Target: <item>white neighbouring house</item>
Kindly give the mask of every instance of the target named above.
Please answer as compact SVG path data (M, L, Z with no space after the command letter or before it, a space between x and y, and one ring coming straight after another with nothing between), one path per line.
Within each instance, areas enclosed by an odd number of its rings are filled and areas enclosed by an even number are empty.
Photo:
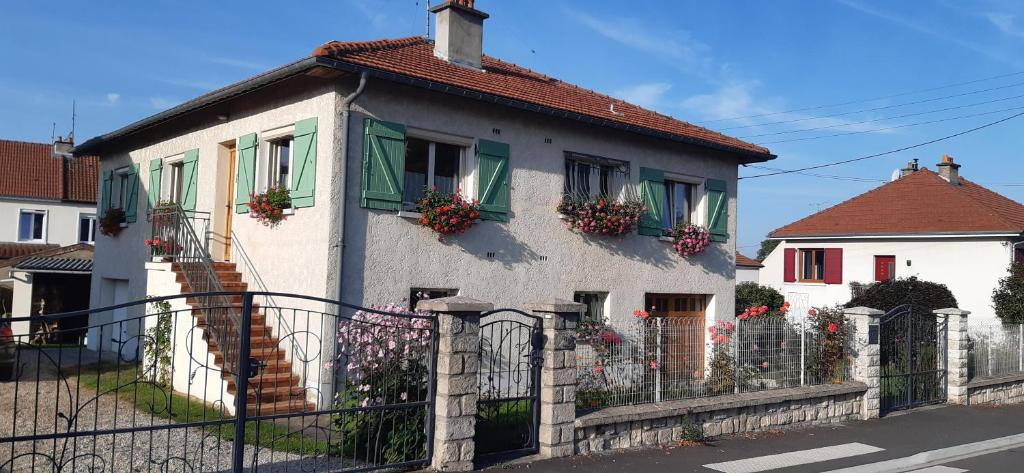
M78 152L101 155L101 214L109 208L124 208L127 227L116 237L97 238L92 305L98 307L181 291L168 263L149 262L147 210L159 201L172 200L196 215L209 215L209 253L222 272L234 271L249 288L310 295L363 306L404 301L421 292L436 296L459 295L514 309L538 300L573 299L587 304L588 316L629 321L634 309L656 306L655 315L701 316L708 323L734 317L737 165L775 159L769 150L481 54L484 14L464 2L447 2L433 9L439 20L436 41L418 37L361 42L330 42L315 49L311 56L213 92L82 144ZM568 230L555 209L565 193L613 196L640 195L649 209L637 233L618 237L584 235ZM420 225L414 208L425 185L480 200L484 219L464 233L439 240L433 231ZM270 229L247 216L249 195L279 184L290 188L294 210L280 225ZM686 259L674 254L663 232L681 221L709 226L714 241L706 252ZM113 337L89 336L94 348L113 348ZM309 303L310 310L324 310L326 305Z
M768 237L781 242L763 262L760 283L776 288L790 300L802 300L812 306L830 305L848 302L851 298L850 282L869 283L894 278L915 277L947 285L956 298L960 307L972 311L972 317L995 318L990 298L999 278L1005 276L1010 261L1024 262L1024 206L960 176L960 165L945 155L934 172L911 161L896 180L771 232Z
M760 281L760 271L763 266L759 261L748 257L736 251L736 283L750 282L759 283Z

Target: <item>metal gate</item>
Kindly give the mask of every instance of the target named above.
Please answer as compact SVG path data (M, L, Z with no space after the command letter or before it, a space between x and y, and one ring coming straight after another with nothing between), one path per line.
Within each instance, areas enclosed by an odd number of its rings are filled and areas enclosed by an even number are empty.
M888 312L880 319L880 409L882 414L898 410L945 402L947 395L947 319L919 306L903 305Z
M538 448L540 374L543 342L542 319L538 316L512 309L500 309L481 314L480 331L480 369L479 373L480 393L476 418L475 451L478 456L527 454L536 452Z
M15 335L5 336L6 328L0 329L0 396L5 413L0 420L0 472L231 471L357 471L429 466L432 447L437 330L435 318L394 307L364 308L306 296L245 292L216 292L156 298L78 312L11 319ZM87 316L89 325L74 334L61 334L59 322L65 318ZM19 333L31 321L56 328L43 335ZM195 279L188 262L174 262L175 273ZM49 340L51 335L64 342L59 345ZM215 267L221 277L227 267Z

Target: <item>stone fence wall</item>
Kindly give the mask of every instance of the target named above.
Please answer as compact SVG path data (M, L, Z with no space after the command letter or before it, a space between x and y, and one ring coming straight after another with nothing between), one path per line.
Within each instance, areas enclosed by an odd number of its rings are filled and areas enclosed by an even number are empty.
M988 378L978 378L971 381L967 386L967 405L999 405L1024 403L1024 372L1012 375Z

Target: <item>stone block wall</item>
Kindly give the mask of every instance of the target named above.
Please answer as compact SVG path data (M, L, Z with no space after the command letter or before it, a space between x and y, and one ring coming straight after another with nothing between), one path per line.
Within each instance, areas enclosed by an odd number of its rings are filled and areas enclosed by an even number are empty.
M1016 375L976 380L967 385L967 403L971 405L1000 405L1024 403L1024 372Z
M595 453L611 450L674 444L684 439L685 429L700 426L704 436L709 437L796 427L847 422L861 419L867 386L861 383L845 383L841 385L806 387L756 393L748 393L711 398L612 408L579 417L576 422L575 435L575 454Z

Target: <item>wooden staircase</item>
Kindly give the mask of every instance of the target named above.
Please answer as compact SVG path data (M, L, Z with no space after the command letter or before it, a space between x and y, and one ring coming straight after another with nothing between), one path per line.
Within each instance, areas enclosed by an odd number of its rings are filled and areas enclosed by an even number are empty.
M250 343L250 356L262 365L257 376L249 379L246 403L248 415L265 415L295 413L315 410L315 405L306 400L306 393L298 376L294 374L291 362L287 359L285 350L279 349L279 341L266 321L265 314L254 303L251 316ZM242 274L237 271L234 263L222 262L213 262L212 266L224 290L230 292L243 292L247 290L247 284L241 281ZM204 338L217 366L224 368L224 355L210 331L204 330ZM193 297L187 297L186 302L192 309L192 314L196 319L196 327L206 327L207 321L201 303ZM184 295L192 291L178 263L173 263L172 268ZM222 374L230 394L237 395L236 377L224 370ZM242 294L227 296L228 303L234 305L241 313L242 303Z

